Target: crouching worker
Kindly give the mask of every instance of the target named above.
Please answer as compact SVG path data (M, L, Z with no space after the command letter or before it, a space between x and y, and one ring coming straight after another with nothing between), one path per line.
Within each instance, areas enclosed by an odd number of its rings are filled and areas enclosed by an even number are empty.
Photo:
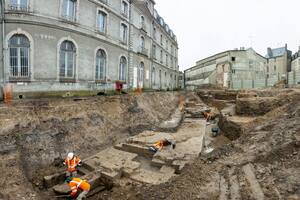
M176 147L175 141L172 141L167 139L164 139L157 141L154 145L149 147L149 150L153 152L161 151L162 150L164 146L168 146L171 145L173 149Z
M80 156L75 156L74 153L70 152L71 153L68 153L67 157L64 162L63 164L67 166L67 170L66 175L68 177L76 177L77 173L77 167L80 166L81 166L82 162L79 157Z
M72 199L81 200L84 198L86 198L88 193L90 190L90 184L86 181L79 178L75 178L67 177L66 181L68 184L71 190L71 191L70 195Z

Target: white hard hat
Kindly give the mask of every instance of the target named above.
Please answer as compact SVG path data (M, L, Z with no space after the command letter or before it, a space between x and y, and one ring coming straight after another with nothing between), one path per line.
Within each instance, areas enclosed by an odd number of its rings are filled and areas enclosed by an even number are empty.
M73 152L69 152L67 157L68 159L72 159L74 157L74 153Z

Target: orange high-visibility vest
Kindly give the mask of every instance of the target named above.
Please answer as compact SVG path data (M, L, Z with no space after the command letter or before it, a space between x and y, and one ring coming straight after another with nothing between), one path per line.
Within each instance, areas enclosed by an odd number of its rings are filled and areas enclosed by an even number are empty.
M154 148L155 146L158 150L162 150L164 143L162 140L159 141L154 144Z
M68 159L65 160L65 164L67 165L69 173L70 172L76 171L76 169L77 165L81 162L80 158L76 156L74 156L74 158L70 160Z
M89 191L90 189L90 184L86 181L79 178L73 178L72 181L68 182L70 183L68 184L71 189L71 194L69 195L74 196L77 194L78 188L79 188L84 191Z

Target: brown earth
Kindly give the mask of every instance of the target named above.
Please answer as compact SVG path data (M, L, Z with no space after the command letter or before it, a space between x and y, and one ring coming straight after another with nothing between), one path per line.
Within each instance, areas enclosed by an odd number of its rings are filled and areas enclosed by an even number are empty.
M157 186L130 184L120 187L116 187L110 192L102 193L92 199L98 199L121 200L125 199L140 200L154 200L159 199L180 200L185 199L189 200L200 199L205 199L209 200L218 199L224 200L229 199L300 199L300 98L299 95L294 98L263 116L258 117L244 126L244 133L234 141L222 146L211 153L200 157L192 164L186 168L182 174L168 182Z
M178 105L178 93L167 92L169 93L148 93L137 96L131 95L104 97L99 97L76 99L65 99L55 100L51 99L37 100L27 100L19 102L15 102L10 106L0 105L0 162L1 178L0 199L49 199L43 195L43 186L42 182L43 176L51 174L61 169L62 160L66 155L68 151L74 151L84 158L118 142L124 140L130 136L148 129L154 129L164 120L168 119Z
M125 184L116 185L111 191L107 191L91 196L89 200L154 200L159 199L182 200L205 199L209 200L218 199L224 200L228 199L300 199L300 96L297 90L285 90L243 91L238 94L233 92L226 94L225 89L219 92L215 90L204 94L204 102L220 110L232 105L235 101L234 96L257 105L252 99L259 98L261 102L271 97L276 101L266 101L269 107L259 114L257 106L249 106L244 102L246 113L255 118L251 120L237 116L232 116L235 121L242 122L243 133L230 142L223 136L218 137L213 143L214 151L199 157L193 163L186 167L180 175L175 177L166 183L155 186L126 180ZM75 151L84 158L146 129L155 129L162 121L167 119L178 105L178 93L148 93L137 97L129 95L122 96L90 98L77 101L72 99L60 100L47 100L19 102L10 107L2 105L0 115L0 169L3 177L0 192L0 199L52 199L45 196L41 182L42 176L55 172L60 169L61 159L70 150ZM203 99L203 93L197 93Z

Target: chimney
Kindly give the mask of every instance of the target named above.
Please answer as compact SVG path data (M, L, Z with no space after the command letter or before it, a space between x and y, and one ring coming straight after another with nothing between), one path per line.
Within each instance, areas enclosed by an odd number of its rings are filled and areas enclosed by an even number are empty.
M269 47L267 50L268 57L271 57L269 58L273 57L272 49Z

